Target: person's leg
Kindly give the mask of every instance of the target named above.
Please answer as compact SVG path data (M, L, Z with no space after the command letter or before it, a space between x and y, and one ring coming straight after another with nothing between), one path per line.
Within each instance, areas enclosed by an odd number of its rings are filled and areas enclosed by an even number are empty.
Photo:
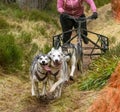
M65 32L71 30L73 26L73 21L67 17L65 16L67 15L61 14L60 17L60 22L62 27L62 31ZM66 43L71 37L72 32L67 32L69 33L64 33L63 36L63 43Z

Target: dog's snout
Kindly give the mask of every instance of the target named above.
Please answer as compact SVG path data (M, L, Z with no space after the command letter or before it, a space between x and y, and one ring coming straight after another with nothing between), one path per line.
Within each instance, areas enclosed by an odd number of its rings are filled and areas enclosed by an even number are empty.
M42 61L42 64L45 64L45 61Z
M57 58L55 61L57 64L59 62Z

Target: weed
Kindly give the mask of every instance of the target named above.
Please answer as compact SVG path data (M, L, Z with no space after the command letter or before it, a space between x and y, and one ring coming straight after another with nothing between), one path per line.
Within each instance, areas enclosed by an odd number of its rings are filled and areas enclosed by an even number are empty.
M46 54L47 53L50 51L51 47L47 42L44 46L44 49L43 47L42 52Z
M22 31L19 38L20 39L19 42L20 43L23 45L21 46L28 45L31 43L32 39L31 34L24 31Z
M37 21L42 20L46 22L50 22L50 18L47 13L46 13L43 11L36 10L32 10L29 14L29 20L32 20Z
M28 54L28 58L27 59L29 63L32 59L34 54L38 51L38 47L37 44L33 43L31 47L30 52Z
M0 16L0 29L8 29L9 28L9 24L5 19Z
M94 0L97 7L100 7L108 3L110 3L110 0L103 0L105 1L101 0Z
M55 19L52 18L51 20L54 26L56 26L57 29L58 27L59 31L61 27L60 26L57 20L58 19L53 18Z
M41 27L39 28L42 35L45 35L46 33L46 31L44 27Z
M116 66L120 58L119 59L120 54L119 49L120 51L120 44L116 44L118 45L109 50L109 52L107 52L104 56L100 57L96 60L94 60L92 64L90 66L89 75L88 75L81 80L81 82L78 87L81 90L85 90L98 89L102 89L100 88L104 87L107 82L107 81L111 75L114 70L114 69Z
M13 36L11 35L5 35L1 34L0 37L0 64L1 66L6 68L7 66L8 70L10 67L12 70L12 66L14 68L20 68L22 63L22 59L23 53L21 47L20 49L20 45L19 47L15 42L15 40Z

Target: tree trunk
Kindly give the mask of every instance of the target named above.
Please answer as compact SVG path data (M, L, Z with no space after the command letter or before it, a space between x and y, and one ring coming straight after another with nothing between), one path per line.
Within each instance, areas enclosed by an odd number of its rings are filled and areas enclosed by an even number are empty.
M42 10L45 6L47 2L47 0L17 0L18 4L19 4L20 8L29 10L32 9L38 9Z
M111 0L111 4L113 15L116 20L120 22L120 0Z
M3 0L4 3L9 3L9 4L13 2L16 2L16 0Z

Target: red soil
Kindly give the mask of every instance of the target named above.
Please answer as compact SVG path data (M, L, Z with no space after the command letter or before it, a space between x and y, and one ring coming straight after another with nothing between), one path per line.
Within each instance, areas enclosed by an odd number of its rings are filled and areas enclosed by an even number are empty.
M108 85L101 91L100 95L93 103L88 110L88 112L120 112L120 63L119 63L116 69L115 68L115 72L111 75L111 77L108 82Z
M111 3L113 15L114 16L116 20L120 22L120 0L111 0Z

